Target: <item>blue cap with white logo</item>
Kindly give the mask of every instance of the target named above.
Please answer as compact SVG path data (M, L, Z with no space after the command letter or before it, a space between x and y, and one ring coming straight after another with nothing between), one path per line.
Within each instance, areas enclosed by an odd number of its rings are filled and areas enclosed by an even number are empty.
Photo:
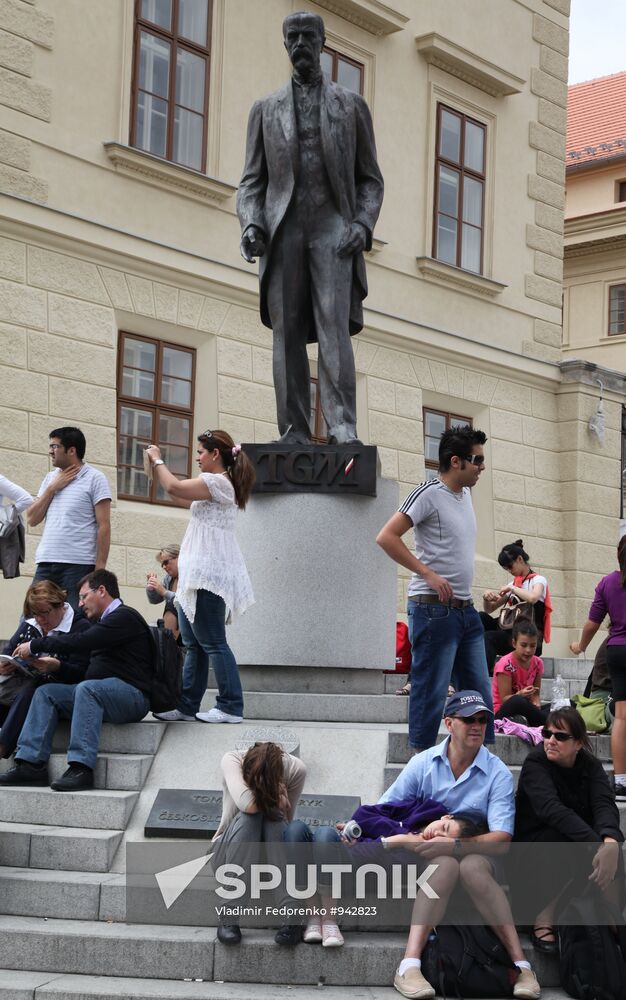
M486 711L493 715L493 709L487 705L482 695L478 691L472 690L464 690L456 692L447 699L444 710L444 717L468 717L482 711Z

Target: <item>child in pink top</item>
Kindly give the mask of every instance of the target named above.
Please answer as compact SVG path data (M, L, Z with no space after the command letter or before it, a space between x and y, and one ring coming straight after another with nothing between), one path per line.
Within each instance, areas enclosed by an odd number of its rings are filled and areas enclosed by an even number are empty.
M496 662L492 682L492 690L494 710L496 719L508 718L522 716L530 726L542 726L550 709L549 704L542 706L540 699L541 680L544 670L543 661L535 653L538 641L538 630L531 621L521 621L515 625L512 631L512 652L502 657Z

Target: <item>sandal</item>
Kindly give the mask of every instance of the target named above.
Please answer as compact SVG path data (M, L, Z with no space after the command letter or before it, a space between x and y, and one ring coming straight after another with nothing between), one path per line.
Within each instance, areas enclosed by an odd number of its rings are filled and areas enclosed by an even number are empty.
M409 681L401 688L396 690L395 693L398 696L409 696L411 688L411 682Z
M556 954L559 950L559 945L556 939L555 929L551 926L546 925L533 928L530 935L530 940L534 949L549 954ZM549 935L555 938L551 941L547 939Z

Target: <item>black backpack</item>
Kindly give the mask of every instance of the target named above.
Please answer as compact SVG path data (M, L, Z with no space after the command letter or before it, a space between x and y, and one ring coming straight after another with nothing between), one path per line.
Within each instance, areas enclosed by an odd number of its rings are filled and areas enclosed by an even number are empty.
M152 712L163 712L176 708L180 697L182 685L182 664L184 656L184 650L177 642L172 631L164 626L163 619L158 619L156 626L148 625L140 614L133 608L129 608L149 631L153 650L153 676L152 689L149 695L150 708Z
M583 894L570 900L558 916L558 932L560 947L560 983L568 994L578 1000L623 1000L626 995L626 928L620 923L621 917L616 918L617 936L603 923L607 916L607 906L595 886L590 886Z
M151 712L163 712L176 708L180 697L182 685L182 672L183 648L179 646L172 631L164 626L163 619L158 619L156 626L148 626L150 631L154 650L154 675L152 691L149 697Z
M517 977L517 969L500 941L488 926L464 926L442 925L430 935L422 956L421 971L433 988L443 997L483 998L512 997L514 983Z

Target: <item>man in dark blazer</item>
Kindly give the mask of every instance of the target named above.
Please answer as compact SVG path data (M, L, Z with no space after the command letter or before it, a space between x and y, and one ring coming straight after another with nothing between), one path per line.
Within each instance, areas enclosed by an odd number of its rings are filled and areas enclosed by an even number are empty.
M241 254L249 262L260 256L260 307L262 323L274 330L273 371L277 405L277 422L282 441L305 444L310 438L310 375L306 343L318 342L318 376L321 405L332 443L356 442L356 376L350 337L363 327L362 300L368 295L363 252L371 248L373 230L383 199L383 181L377 162L371 116L362 97L323 78L319 59L325 41L324 24L319 15L303 12L290 15L283 23L284 43L293 66L293 78L285 87L253 105L248 122L246 162L237 197L237 210L242 227Z

